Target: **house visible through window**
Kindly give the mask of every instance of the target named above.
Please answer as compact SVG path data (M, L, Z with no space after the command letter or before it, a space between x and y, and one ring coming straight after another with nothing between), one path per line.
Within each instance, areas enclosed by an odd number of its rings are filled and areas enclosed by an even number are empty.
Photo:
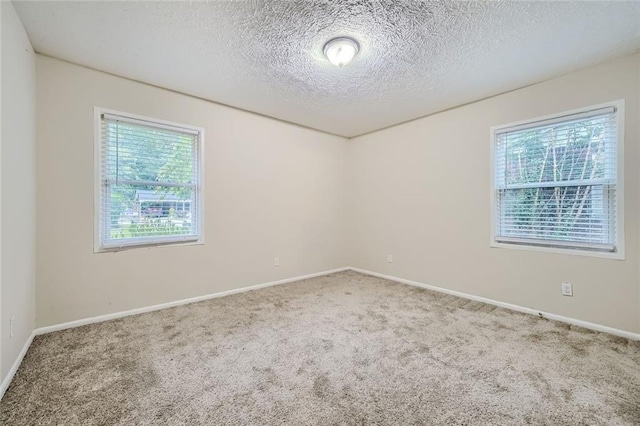
M96 202L96 251L117 249L121 247L197 241L201 240L201 167L200 162L203 134L201 129L103 110L96 108L97 143L96 164L98 171Z
M621 121L623 102L615 103L514 125L492 128L493 160L493 246L522 245L621 254L622 235L621 210L622 199L619 155L621 148Z

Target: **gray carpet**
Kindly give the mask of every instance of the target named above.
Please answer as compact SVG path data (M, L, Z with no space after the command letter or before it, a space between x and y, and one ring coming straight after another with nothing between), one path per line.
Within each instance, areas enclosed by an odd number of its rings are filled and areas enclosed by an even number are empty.
M0 421L2 425L225 424L541 424L640 424L640 343L364 275L350 271L36 337L0 406Z

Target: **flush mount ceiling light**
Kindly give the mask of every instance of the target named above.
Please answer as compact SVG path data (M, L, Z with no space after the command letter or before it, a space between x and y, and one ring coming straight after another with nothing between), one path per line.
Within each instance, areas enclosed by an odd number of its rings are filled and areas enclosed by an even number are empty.
M339 67L342 67L351 62L358 52L359 50L359 45L354 39L346 37L340 37L331 40L326 43L323 50L325 55L331 63Z

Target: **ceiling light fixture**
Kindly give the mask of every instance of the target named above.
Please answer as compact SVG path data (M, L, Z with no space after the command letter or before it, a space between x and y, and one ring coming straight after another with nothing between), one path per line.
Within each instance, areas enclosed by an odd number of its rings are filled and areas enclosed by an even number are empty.
M344 37L340 37L331 40L326 43L323 50L325 55L331 63L339 67L342 67L351 62L358 52L359 50L359 46L355 39Z

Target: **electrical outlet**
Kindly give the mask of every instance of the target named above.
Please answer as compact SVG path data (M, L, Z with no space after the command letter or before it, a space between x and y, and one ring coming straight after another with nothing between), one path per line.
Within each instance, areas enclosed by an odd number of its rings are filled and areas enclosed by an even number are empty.
M392 255L388 255L387 257L387 261L388 263L392 263L393 262Z
M10 338L13 338L14 336L14 326L15 316L14 316L12 317L11 317L9 322L10 328Z
M275 257L274 262L274 266L277 267L280 265L279 257Z
M561 285L561 292L563 296L573 296L572 285L573 284L569 283L563 282Z

